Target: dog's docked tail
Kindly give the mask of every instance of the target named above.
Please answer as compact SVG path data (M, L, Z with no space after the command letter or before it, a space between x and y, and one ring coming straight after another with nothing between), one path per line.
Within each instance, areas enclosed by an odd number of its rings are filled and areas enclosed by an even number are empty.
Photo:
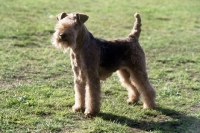
M137 40L139 39L141 30L141 25L142 27L140 15L137 13L135 13L134 16L136 19L136 20L134 24L133 28L130 34L129 33L129 37L134 38Z

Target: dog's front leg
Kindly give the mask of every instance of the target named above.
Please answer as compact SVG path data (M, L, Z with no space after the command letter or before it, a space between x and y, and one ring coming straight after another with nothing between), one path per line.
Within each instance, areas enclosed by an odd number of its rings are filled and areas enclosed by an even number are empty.
M84 111L85 107L85 81L81 80L77 77L74 79L74 83L75 97L75 103L73 107L72 108L74 112L80 111Z
M85 115L88 117L95 116L100 110L100 104L101 96L100 85L100 81L99 77L98 72L90 71L91 72L87 72L86 83L86 92L85 103L86 101L85 105L86 109L85 110Z
M79 111L84 111L85 107L85 93L86 79L79 65L76 64L78 64L77 59L79 62L79 58L75 58L75 56L72 52L71 54L71 61L72 67L74 74L74 83L75 99L75 103L73 107L72 108L74 112Z

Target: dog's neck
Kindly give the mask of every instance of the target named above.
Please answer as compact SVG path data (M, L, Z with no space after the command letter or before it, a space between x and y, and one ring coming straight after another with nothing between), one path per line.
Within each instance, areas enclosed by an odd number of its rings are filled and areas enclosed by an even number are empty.
M76 44L75 48L73 48L74 53L76 50L77 52L82 49L83 46L90 45L88 44L83 44L83 42L89 42L90 40L89 41L90 37L90 34L85 25L83 24L80 29L77 35L76 40Z

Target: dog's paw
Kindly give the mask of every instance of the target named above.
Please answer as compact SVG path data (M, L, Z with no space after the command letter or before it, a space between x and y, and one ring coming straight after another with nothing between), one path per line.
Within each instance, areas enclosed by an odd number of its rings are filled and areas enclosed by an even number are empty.
M147 103L149 104L145 103L143 105L143 109L153 109L157 106L156 105L153 101L152 103Z
M84 113L87 118L92 118L96 116L99 112L100 111L94 110L96 111L85 110L85 112Z
M136 99L127 99L127 104L137 104L139 100L138 98Z
M72 108L73 112L84 112L85 108L83 107L74 105Z

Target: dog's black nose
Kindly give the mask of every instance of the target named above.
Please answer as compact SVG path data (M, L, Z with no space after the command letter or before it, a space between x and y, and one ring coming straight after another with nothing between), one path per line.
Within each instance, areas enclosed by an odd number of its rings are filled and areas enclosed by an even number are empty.
M62 33L59 35L60 39L65 40L66 38L66 34L64 33Z

